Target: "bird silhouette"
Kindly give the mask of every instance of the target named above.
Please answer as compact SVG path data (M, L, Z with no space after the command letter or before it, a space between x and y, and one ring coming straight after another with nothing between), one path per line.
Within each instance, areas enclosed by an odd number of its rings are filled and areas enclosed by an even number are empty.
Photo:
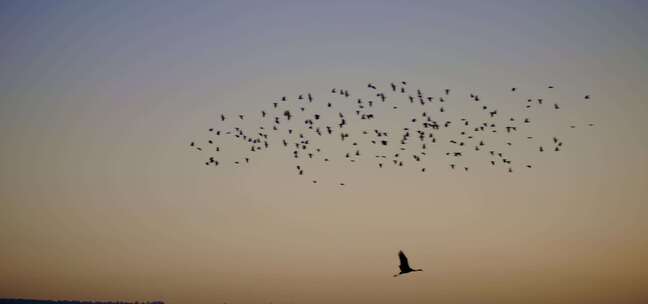
M421 269L412 269L408 263L408 259L402 250L398 252L398 255L400 263L399 267L400 271L398 274L394 274L394 277L412 272L420 271L424 271Z

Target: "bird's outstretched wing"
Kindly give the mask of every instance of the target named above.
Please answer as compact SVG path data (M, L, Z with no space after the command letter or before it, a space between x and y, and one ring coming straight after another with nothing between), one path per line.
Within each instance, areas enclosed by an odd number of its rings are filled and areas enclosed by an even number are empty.
M399 251L399 257L400 263L399 268L403 271L410 269L410 268L407 257L406 256L403 251Z

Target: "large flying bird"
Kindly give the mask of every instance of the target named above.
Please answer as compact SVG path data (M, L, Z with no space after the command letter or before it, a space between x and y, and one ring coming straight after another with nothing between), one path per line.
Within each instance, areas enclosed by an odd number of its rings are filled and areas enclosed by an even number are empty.
M408 263L408 259L402 250L398 253L400 263L399 267L400 271L400 273L394 275L394 277L412 272L421 271L423 271L423 269L412 269Z

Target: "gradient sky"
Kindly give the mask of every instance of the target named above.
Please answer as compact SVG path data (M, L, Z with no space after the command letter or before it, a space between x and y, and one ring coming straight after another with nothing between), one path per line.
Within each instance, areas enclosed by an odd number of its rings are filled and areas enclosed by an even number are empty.
M0 2L0 297L109 300L161 300L174 303L635 303L648 301L648 135L648 6L642 1L232 1L5 1ZM579 123L596 122L595 129L578 129L569 138L565 152L543 157L536 169L510 176L489 169L461 175L433 169L425 178L406 170L379 172L373 167L322 169L323 179L344 175L351 185L342 191L333 186L309 184L295 176L289 157L269 151L253 167L207 169L200 158L186 146L212 126L218 114L257 112L279 96L310 92L321 97L333 86L362 90L369 81L382 85L402 80L432 92L448 87L461 93L475 91L485 96L497 96L513 85L532 92L554 83L563 98L592 94L592 103L563 117ZM414 265L426 271L394 280L398 249L405 249ZM540 129L538 135L553 136L550 129Z

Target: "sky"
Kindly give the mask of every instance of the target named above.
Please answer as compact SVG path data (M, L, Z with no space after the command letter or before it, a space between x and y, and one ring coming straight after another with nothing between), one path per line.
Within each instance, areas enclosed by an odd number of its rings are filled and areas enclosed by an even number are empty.
M635 303L648 301L648 221L648 135L648 5L640 1L10 1L0 2L0 278L0 298L160 301L175 303ZM254 159L251 166L205 167L204 157L189 149L188 142L204 140L220 114L257 113L281 96L312 92L318 102L335 87L363 93L369 81L385 89L390 82L403 81L437 95L446 87L461 95L476 92L500 108L514 105L508 89L515 85L521 93L563 101L565 110L556 116L544 115L534 135L550 137L570 123L596 123L594 128L578 128L566 135L564 153L541 155L533 169L511 175L479 167L467 174L451 173L442 161L433 162L427 175L396 169L380 170L369 164L314 167L322 182L314 185L296 175L289 155L270 151ZM397 251L403 249L421 272L397 278ZM592 96L590 104L577 103L585 93ZM336 186L342 177L348 185L342 189ZM545 86L557 86L549 96Z

